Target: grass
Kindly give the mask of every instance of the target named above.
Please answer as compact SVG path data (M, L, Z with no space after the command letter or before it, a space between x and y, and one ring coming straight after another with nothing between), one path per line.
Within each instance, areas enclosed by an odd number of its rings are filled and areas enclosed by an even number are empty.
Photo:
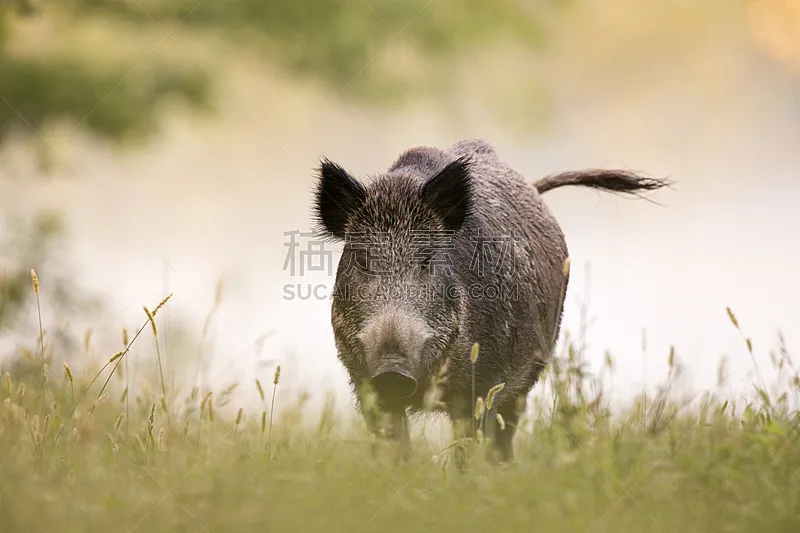
M158 349L150 384L123 374L133 344L149 323L157 347L158 335L153 318L166 300L150 311L139 332L98 370L54 372L52 342L40 327L41 357L26 349L3 368L0 394L0 531L121 532L227 531L380 532L447 531L638 532L800 532L800 417L796 409L800 395L800 379L785 348L771 359L782 377L769 390L761 375L752 399L736 402L723 399L720 391L709 391L691 401L679 394L682 368L674 353L669 354L670 373L654 397L638 399L628 406L612 409L603 389L603 377L614 370L611 357L599 378L589 374L580 352L568 341L564 353L552 360L541 383L548 393L534 397L515 441L515 462L496 469L481 460L487 441L471 443L469 471L459 474L450 458L453 450L416 435L411 462L397 465L391 454L371 456L371 441L358 417L337 417L329 403L316 421L302 415L305 396L275 412L275 396L281 385L279 371L274 374L271 398L266 396L261 381L256 382L257 394L248 404L225 410L231 387L218 394L196 388L182 398L166 388Z

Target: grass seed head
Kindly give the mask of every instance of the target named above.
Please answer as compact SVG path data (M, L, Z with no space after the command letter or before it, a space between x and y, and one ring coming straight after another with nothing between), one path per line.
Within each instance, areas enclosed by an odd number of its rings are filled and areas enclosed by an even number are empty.
M33 268L30 272L31 274L31 279L35 294L39 295L39 281L38 276Z
M128 332L126 328L123 328L122 331L122 342L123 346L127 346L129 338L128 337Z
M727 358L723 356L720 360L717 370L717 386L722 388L727 378Z
M736 328L739 329L739 324L737 319L730 307L726 307L726 310L731 321Z
M200 408L201 415L204 412L206 405L209 401L213 392L209 391L203 397L201 401Z
M486 407L488 410L492 409L496 395L504 389L504 383L496 385L490 389L487 396Z
M154 317L157 313L167 302L172 296L172 293L166 297L159 302L156 306L152 312L152 316Z
M112 449L115 453L119 451L119 447L117 443L113 437L110 434L106 433L106 436L108 439Z
M608 350L605 354L605 365L609 372L613 371L614 366L613 363L613 359L609 351L608 353Z
M92 330L91 328L88 328L85 333L84 336L84 352L89 352L90 344L91 344Z
M261 383L259 379L255 380L259 396L262 402L265 400L265 397L263 388Z
M223 399L228 397L232 395L234 391L238 388L239 384L238 382L233 383L227 387L221 392L220 399Z
M153 333L154 336L157 337L157 330L154 318L154 314L149 311L146 306L143 306L143 308L146 314L147 314L148 320L151 326Z
M778 359L778 358L774 351L770 351L769 353L770 361L773 366L779 370L782 368L782 363L783 361Z
M273 384L276 385L279 383L280 376L281 370L281 366L277 364L276 370L274 376Z
M478 397L476 401L475 409L474 414L474 418L479 421L483 415L485 407L484 403L484 399L482 397Z
M94 401L93 407L94 409L94 407L103 403L110 397L109 393L105 392Z
M21 352L26 359L31 362L35 364L36 360L32 351L25 347L20 347Z
M475 342L473 345L470 352L470 361L473 365L477 362L479 354L479 343Z
M66 361L63 362L65 373L65 374L70 383L74 383L73 376L73 375Z

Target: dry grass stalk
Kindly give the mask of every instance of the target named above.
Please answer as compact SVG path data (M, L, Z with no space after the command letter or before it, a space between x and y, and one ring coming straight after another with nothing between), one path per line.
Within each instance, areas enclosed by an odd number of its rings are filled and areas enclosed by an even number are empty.
M41 309L39 293L40 291L39 279L34 269L31 269L31 278L34 291L36 296L38 321L39 329L41 357L41 416L44 416L44 411L46 388L45 351L43 337L43 331Z
M281 370L281 366L277 365L273 381L273 390L271 402L269 425L268 444L268 456L271 460L272 434L273 421L275 398L277 386L279 382Z
M156 313L169 299L172 295L170 294L158 304L152 313L144 306L143 308L146 314L153 333L156 350L158 366L162 392L162 399L167 419L168 427L171 427L171 418L166 403L167 394L164 376L162 360L156 324L154 318Z
M124 356L129 352L134 342L151 321L147 319L127 345L123 351L119 352L110 358L90 382L84 390L81 399L85 397L91 387L109 365L114 363L112 370L107 378L98 394L98 398L103 394L111 378L114 374ZM66 420L71 418L80 402L75 402L72 409L66 418L65 423L62 428L56 436L54 440L54 445L56 444L66 424ZM165 302L170 298L168 297L161 301ZM127 337L126 333L123 337Z

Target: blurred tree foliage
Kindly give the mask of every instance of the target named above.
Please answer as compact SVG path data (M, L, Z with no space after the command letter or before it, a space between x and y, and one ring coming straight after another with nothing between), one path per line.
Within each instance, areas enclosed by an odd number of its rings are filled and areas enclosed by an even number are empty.
M15 28L36 17L51 17L58 32L82 23L101 21L119 29L120 43L108 42L109 48L124 48L122 34L135 35L156 30L168 35L176 25L200 38L216 35L230 45L247 47L288 73L320 81L336 94L360 76L358 86L345 96L377 101L405 88L402 68L366 68L383 49L398 42L417 50L429 76L441 75L453 54L471 49L484 49L501 41L533 46L542 42L544 18L569 0L540 0L530 5L518 0L43 0L0 0L0 101L0 143L12 133L28 134L58 120L79 121L94 134L115 141L151 134L157 129L161 103L176 98L198 110L210 103L210 76L187 58L185 62L147 61L128 76L138 61L125 61L122 49L115 64L99 63L86 50L37 53L10 46Z
M519 0L0 0L0 150L12 139L38 142L50 127L69 126L111 142L145 139L156 133L166 105L178 101L199 112L212 106L213 85L219 76L210 60L219 45L236 55L239 51L289 75L318 83L343 98L384 104L401 94L420 93L423 81L446 80L460 58L506 43L534 46L543 43L543 21L570 0L538 0L531 5ZM31 265L50 283L49 293L64 307L51 310L53 316L71 316L71 310L89 305L72 284L59 278L64 265L48 266L59 253L53 248L63 241L57 217L47 213L19 228L2 217L0 228L0 330L25 329L34 303L30 282ZM170 44L177 55L147 53L159 42Z
M205 42L209 48L223 43L226 48L256 53L258 59L291 75L318 81L335 94L347 88L341 97L384 103L396 97L421 93L424 87L437 87L446 105L462 87L463 79L454 75L458 61L479 56L502 44L521 45L524 51L546 44L556 46L554 35L546 31L564 19L563 8L570 7L585 11L593 21L602 13L630 14L605 17L585 29L572 18L557 28L573 43L577 37L566 30L573 26L579 35L591 30L590 44L604 36L617 42L620 33L639 26L629 21L636 0L614 0L600 5L574 0L293 0L0 0L0 145L14 133L35 137L34 131L57 122L69 122L110 141L147 137L156 131L163 106L176 99L199 111L212 104L213 73L204 57L200 66L192 61L195 51L171 61L158 57L132 52L131 41L144 35L175 42L177 48L190 50L189 41ZM754 38L768 53L794 65L800 65L797 37L800 20L798 0L738 0L730 4L731 13L749 7L749 26ZM721 7L703 8L704 3L687 3L656 15L672 22L666 34L654 33L656 39L674 47L682 40L696 46L685 34L705 35L709 25L719 22ZM61 47L55 36L96 32L98 25L107 28L103 37L84 46ZM536 88L527 86L520 71L513 78L524 94L522 100L500 96L518 116L520 103L530 104ZM43 37L19 31L38 20L50 21ZM563 58L561 48L557 60L576 61L576 57ZM672 23L681 23L683 32L675 32ZM485 73L489 78L501 75L495 71Z

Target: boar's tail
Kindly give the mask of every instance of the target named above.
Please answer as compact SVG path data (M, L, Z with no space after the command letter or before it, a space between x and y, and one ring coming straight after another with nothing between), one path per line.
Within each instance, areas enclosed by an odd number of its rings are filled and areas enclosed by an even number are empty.
M630 194L639 196L642 192L656 190L671 184L668 180L655 178L645 177L631 171L621 170L587 169L588 170L569 171L548 176L536 181L534 185L540 194L563 186L581 186L604 190L616 193Z

